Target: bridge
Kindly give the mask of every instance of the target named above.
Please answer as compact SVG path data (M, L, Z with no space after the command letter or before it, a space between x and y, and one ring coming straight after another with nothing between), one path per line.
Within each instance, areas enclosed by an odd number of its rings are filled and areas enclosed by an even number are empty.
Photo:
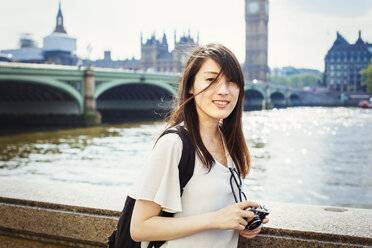
M3 120L8 118L12 119L17 118L30 121L32 116L42 119L48 116L49 124L55 124L68 116L78 122L100 122L99 117L101 114L104 120L114 120L120 117L152 116L156 112L163 113L169 111L173 106L173 100L177 93L179 74L150 73L144 72L97 68L93 70L71 66L32 64L0 62L0 116ZM256 82L245 82L245 110L258 109L270 105L277 107L295 106L301 104L301 92L297 89L292 89L278 85L272 85Z

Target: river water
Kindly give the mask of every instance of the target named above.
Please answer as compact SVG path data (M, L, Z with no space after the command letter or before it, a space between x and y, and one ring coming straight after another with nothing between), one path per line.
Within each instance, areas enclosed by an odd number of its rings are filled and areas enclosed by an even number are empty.
M252 169L245 182L247 195L249 199L351 207L372 208L372 111L367 109L350 108L299 107L293 108L245 112L243 116L244 133L252 158ZM101 126L92 128L27 132L0 136L0 177L43 180L127 188L131 185L143 166L157 136L166 125L163 121L141 123Z

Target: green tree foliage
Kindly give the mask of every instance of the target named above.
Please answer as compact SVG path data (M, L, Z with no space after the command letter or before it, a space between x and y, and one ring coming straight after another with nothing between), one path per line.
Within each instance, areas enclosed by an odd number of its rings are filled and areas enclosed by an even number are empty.
M308 73L304 73L302 74L294 74L290 76L271 76L270 79L272 84L276 84L285 85L289 87L293 87L300 88L307 86L311 87L316 86L317 86L317 82L322 79L322 74L316 75L318 74Z
M303 84L303 86L316 86L319 79L317 75L310 73L306 74L301 74L300 77L301 75L301 80Z
M273 76L270 78L270 82L274 84L287 85L285 86L289 85L288 77L284 76Z
M301 78L299 74L294 74L290 76L289 79L289 84L290 82L289 86L292 87L301 88L303 84L303 81L302 83Z
M372 64L370 64L367 68L362 70L362 74L364 81L362 82L362 86L363 85L367 86L367 89L366 89L368 93L372 93Z

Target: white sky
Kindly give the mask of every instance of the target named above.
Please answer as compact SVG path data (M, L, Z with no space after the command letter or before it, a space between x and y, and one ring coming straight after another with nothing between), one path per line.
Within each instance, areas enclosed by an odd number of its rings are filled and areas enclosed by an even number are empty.
M134 57L140 58L140 32L146 38L155 32L160 39L165 31L171 49L173 49L173 32L177 29L177 37L191 29L191 35L195 37L198 31L201 43L218 42L226 45L235 53L241 63L245 61L245 37L244 0L100 0L62 0L62 10L64 17L64 25L69 35L77 38L77 54L82 57L88 57L87 46L90 42L93 48L91 59L103 58L103 50L112 50L112 59L122 59ZM358 37L358 30L362 30L362 40L372 42L372 0L270 0L269 9L269 67L296 66L324 70L324 56L336 38L336 31L340 32L349 43L354 43ZM42 38L48 35L54 30L59 0L0 0L0 50L17 48L19 39L21 33L31 33L38 43L42 45Z

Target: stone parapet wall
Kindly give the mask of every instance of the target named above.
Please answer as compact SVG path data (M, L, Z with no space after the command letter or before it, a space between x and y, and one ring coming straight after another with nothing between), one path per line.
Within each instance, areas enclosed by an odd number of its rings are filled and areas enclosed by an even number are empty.
M120 189L106 187L73 185L60 183L38 182L23 180L0 179L0 247L93 247L106 247L107 236L112 232L116 225L125 196ZM239 242L239 248L252 247L372 247L372 210L349 208L270 202L263 202L270 210L270 221L256 238L249 240L241 238Z
M83 247L105 247L106 239L109 232L115 228L119 212L62 205L7 198L0 198L0 247Z

